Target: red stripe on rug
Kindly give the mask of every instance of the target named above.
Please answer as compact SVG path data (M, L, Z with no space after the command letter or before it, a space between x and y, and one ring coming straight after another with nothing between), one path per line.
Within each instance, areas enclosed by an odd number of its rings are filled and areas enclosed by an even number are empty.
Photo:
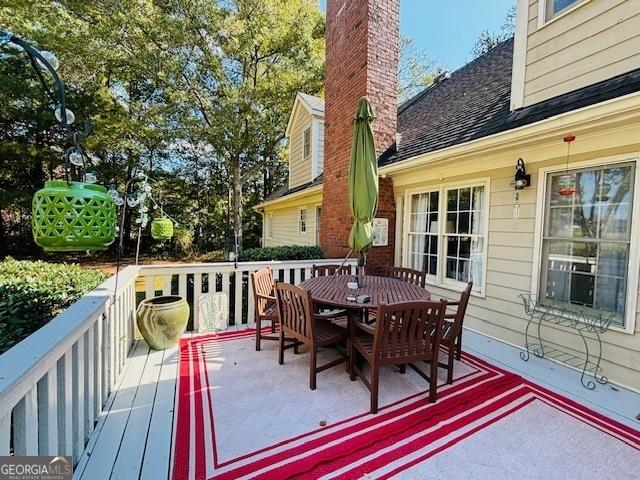
M481 424L475 427L435 449L394 469L387 473L377 477L380 480L391 478L401 472L432 457L456 444L483 429L512 414L521 409L537 399L531 398L525 401Z
M312 440L318 444L324 444L352 433L386 422L424 406L426 402L426 396L425 392L421 392L383 407L379 411L377 415L372 415L368 412L342 420L331 425L316 429L282 441L264 448L220 464L220 467L227 466L260 454L317 434L325 430L330 430L327 434ZM282 459L302 453L308 449L309 442L280 451L276 460L274 456L256 460L256 464L259 463L263 466L255 469L257 470ZM495 376L488 373L451 387L439 396L439 400L446 398L461 390L471 387L479 382L491 379ZM335 429L344 424L361 419L364 421L341 429ZM395 406L413 398L416 400L401 407L395 408Z
M441 417L449 412L459 413L487 400L487 396L493 396L512 388L518 379L513 375L511 378L505 377L490 381L483 385L457 396L443 399L434 404L427 404L424 399L385 414L372 415L368 420L311 440L303 444L228 471L213 478L229 479L250 474L298 455L303 455L311 450L321 448L330 443L352 434L357 434L355 437L296 461L290 462L285 466L272 470L266 478L284 478L311 470L317 465L335 460L346 455L353 454L359 455L359 452L367 446L383 439L398 435L415 425L417 421L440 421ZM364 430L379 425L380 427L371 431L358 434ZM428 407L416 412L419 407L425 407L425 403ZM398 418L405 413L410 414L403 418ZM379 424L389 422L385 425Z
M525 380L525 383L531 390L535 394L550 405L592 426L637 449L640 449L640 431L615 420L559 394L531 382ZM561 403L561 406L556 403Z
M527 388L520 388L515 391L464 416L437 429L359 465L348 472L340 474L341 480L361 478L365 474L379 469L390 463L443 438L475 422L508 405L529 393ZM411 437L437 424L461 413L459 410L456 414L442 415L435 423L423 413L425 418L417 419L416 424L409 429L371 445L359 452L357 456L351 455L337 462L332 461L327 465L330 469L323 469L321 465L309 472L304 472L304 475L309 475L313 478L324 475L355 462L360 458L364 458L407 438ZM478 405L490 399L486 395ZM510 387L517 386L517 382Z
M172 476L173 480L181 480L187 478L189 471L190 449L190 417L191 413L190 398L190 370L192 363L188 357L190 353L190 346L188 342L180 341L179 356L180 360L177 396L177 409L174 444L174 452Z

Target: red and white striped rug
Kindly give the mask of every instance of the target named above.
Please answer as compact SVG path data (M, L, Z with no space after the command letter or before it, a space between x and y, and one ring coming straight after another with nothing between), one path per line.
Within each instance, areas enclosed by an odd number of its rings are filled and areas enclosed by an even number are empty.
M444 385L445 371L441 372L437 403L426 403L426 383L409 368L404 376L394 369L385 369L381 382L380 403L383 407L376 416L368 413L369 393L360 381L351 383L342 365L318 374L318 389L312 392L308 387L308 358L305 352L295 356L289 349L283 366L277 364L276 342L264 341L261 352L255 352L252 330L183 338L181 344L172 461L172 479L302 478L307 479L422 478L640 478L640 432L595 412L575 402L467 354L457 364L454 385ZM322 352L329 359L332 351Z

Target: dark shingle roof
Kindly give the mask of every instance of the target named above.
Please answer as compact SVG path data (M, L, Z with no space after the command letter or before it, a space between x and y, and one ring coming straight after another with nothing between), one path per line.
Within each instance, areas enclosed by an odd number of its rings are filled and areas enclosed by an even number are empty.
M392 164L415 156L449 147L543 120L564 113L635 92L640 91L640 69L555 97L515 111L510 112L510 100L513 47L513 39L508 39L487 53L452 73L450 77L430 87L398 107L398 143L392 146L379 157L379 166Z
M266 197L263 201L266 202L280 198L291 194L296 193L311 187L319 185L323 183L323 174L321 174L312 181L292 188L288 188L288 184L283 186L275 191L271 194Z
M379 165L383 166L399 162L420 155L474 140L546 119L564 113L635 92L640 91L640 69L561 95L515 111L510 111L510 100L514 38L501 43L485 54L453 72L450 76L430 86L398 107L398 141L387 149L379 158ZM285 188L275 192L265 200L272 200L322 183L322 175L313 181L291 190Z

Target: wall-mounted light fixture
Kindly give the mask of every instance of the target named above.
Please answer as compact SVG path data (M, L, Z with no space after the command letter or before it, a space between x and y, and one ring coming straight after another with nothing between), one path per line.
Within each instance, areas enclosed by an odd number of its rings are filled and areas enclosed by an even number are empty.
M521 158L519 158L516 163L516 169L514 178L514 182L510 184L515 190L515 200L513 208L513 212L514 228L516 227L516 223L519 218L520 212L519 195L519 191L531 185L531 177L529 173L527 175L524 160Z
M513 186L516 190L520 190L530 186L531 182L531 175L526 173L525 163L522 158L517 159L516 167L515 178Z

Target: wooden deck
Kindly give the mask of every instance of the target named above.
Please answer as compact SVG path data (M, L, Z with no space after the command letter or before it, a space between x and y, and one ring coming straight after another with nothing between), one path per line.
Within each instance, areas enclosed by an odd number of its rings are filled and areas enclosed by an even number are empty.
M151 351L144 341L137 341L131 349L128 360L118 380L117 387L107 401L107 405L76 469L74 478L91 480L98 479L161 479L169 477L172 446L173 414L178 359L177 348L161 351ZM533 358L527 363L519 358L519 349L468 330L463 338L465 350L496 365L531 379L541 385L563 394L585 405L628 425L639 428L640 422L635 418L640 412L640 394L612 385L598 386L594 392L581 387L579 373L569 368L544 360Z

